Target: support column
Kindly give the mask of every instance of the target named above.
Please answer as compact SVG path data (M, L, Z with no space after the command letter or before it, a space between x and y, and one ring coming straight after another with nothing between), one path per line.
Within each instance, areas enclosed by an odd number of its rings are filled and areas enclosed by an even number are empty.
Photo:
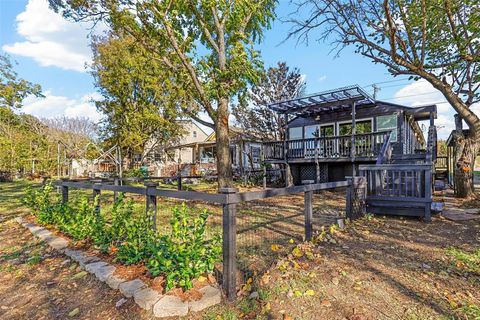
M355 144L356 126L356 104L357 103L353 102L352 107L352 127L351 146L351 153L352 171L352 175L355 176L356 174L355 162L356 148Z

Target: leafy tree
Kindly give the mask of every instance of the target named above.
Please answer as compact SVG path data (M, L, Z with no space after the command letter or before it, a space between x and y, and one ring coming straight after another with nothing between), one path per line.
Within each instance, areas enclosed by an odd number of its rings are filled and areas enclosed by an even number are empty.
M295 98L304 93L306 84L298 69L291 70L285 62L279 62L276 67L271 67L267 70L259 83L254 85L248 93L247 98L233 108L232 113L240 127L253 135L267 139L283 140L285 136L285 118L277 113L267 108L267 105L276 102Z
M154 59L160 63L165 70L170 70L172 74L172 81L185 90L183 94L193 101L187 112L201 123L214 129L216 133L218 183L220 187L231 186L232 172L229 145L229 103L243 91L249 83L258 81L262 64L258 53L254 48L254 43L261 40L265 28L269 27L274 15L276 0L244 0L240 1L224 0L211 1L207 0L164 1L150 0L145 1L117 0L105 1L101 0L87 1L49 0L53 8L63 12L64 16L78 20L94 20L103 19L115 30L121 30L132 35L154 54ZM199 112L205 112L210 118L211 122L195 118Z
M25 97L29 95L33 95L38 97L42 97L40 85L31 83L23 79L19 78L18 74L14 71L12 63L7 55L0 54L0 107L15 108L20 108Z
M138 43L136 39L129 35L121 36L111 34L105 38L97 38L93 44L94 56L92 72L98 89L103 96L103 100L97 101L96 106L106 117L103 123L102 132L104 139L120 146L132 157L134 152L145 155L145 150L149 141L155 141L156 144L160 143L173 142L183 132L176 121L181 101L175 99L176 89L170 80L171 75L164 71L162 64L152 57L151 53Z
M442 93L453 108L468 125L470 132L466 137L458 130L456 139L462 150L456 165L456 191L459 196L467 196L473 192L473 173L471 169L480 145L480 118L470 109L473 104L480 101L480 43L478 39L480 16L480 0L455 1L451 0L367 0L360 1L346 0L302 0L298 5L298 12L302 13L307 12L308 18L295 16L290 20L294 25L290 36L295 36L302 40L308 40L312 33L318 32L313 37L331 41L338 53L347 46L355 46L355 51L377 63L385 65L393 76L407 75L416 80L422 78Z

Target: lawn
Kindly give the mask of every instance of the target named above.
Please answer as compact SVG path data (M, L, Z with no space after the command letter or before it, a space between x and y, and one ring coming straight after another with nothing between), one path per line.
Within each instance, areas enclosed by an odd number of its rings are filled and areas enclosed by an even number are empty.
M437 216L428 224L415 219L387 218L370 216L347 225L345 230L327 227L335 220L332 211L342 211L344 195L340 193L325 192L315 196L315 203L317 238L313 244L301 244L303 196L278 197L241 205L238 210L239 228L240 267L250 273L239 274L246 284L240 285L240 295L235 303L215 306L202 313L191 315L187 319L397 319L480 319L480 228L478 221L452 222ZM11 220L14 216L29 214L20 204L23 190L30 182L0 183L0 318L17 319L66 319L71 312L77 313L74 317L80 319L152 319L130 301L118 309L114 306L121 296L90 276L81 273L80 269L61 255L50 250ZM170 199L159 199L159 218L168 219L170 207L180 202ZM213 225L219 223L221 207L211 205L206 207L214 213ZM104 194L103 207L108 210L110 194ZM143 199L137 199L139 211L144 208ZM190 206L205 207L203 203L191 202Z

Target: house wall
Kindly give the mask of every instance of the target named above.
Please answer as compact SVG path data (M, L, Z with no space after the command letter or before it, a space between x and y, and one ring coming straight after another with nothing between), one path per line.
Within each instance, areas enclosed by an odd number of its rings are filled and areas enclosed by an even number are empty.
M356 121L371 120L372 124L372 130L377 133L377 117L380 116L396 114L397 116L397 141L392 143L393 153L396 154L413 153L414 147L407 148L405 143L406 135L411 133L411 124L406 123L405 114L402 108L389 105L388 106L379 104L380 105L360 105L356 107ZM298 117L291 120L288 124L288 128L297 127L303 127L303 136L305 139L305 126L329 124L334 123L335 125L335 135L339 134L338 129L340 123L352 120L351 109L347 109L345 110L341 110L319 113L320 120L316 120L315 117ZM420 142L414 140L411 145L418 147Z

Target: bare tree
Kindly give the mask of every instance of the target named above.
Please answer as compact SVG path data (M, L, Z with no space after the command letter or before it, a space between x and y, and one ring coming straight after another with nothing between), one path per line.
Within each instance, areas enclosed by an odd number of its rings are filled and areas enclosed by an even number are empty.
M452 107L467 124L470 130L466 136L461 130L456 133L456 140L462 151L456 163L456 191L458 196L466 197L473 192L473 175L472 168L475 157L479 150L480 132L480 119L471 109L472 105L480 101L480 43L478 39L478 33L480 17L480 1L423 0L303 0L297 3L297 10L289 20L293 25L290 36L297 37L299 41L307 41L311 37L331 42L334 51L338 54L347 46L355 46L355 52L369 58L374 62L385 65L393 76L407 75L416 80L423 78L443 94ZM303 17L305 10L308 18Z
M258 137L269 139L283 140L285 136L285 117L267 108L268 104L295 98L304 93L306 84L302 75L297 68L291 70L285 62L278 62L277 66L268 68L261 82L253 86L248 93L247 98L233 108L232 112L238 125L244 130Z

